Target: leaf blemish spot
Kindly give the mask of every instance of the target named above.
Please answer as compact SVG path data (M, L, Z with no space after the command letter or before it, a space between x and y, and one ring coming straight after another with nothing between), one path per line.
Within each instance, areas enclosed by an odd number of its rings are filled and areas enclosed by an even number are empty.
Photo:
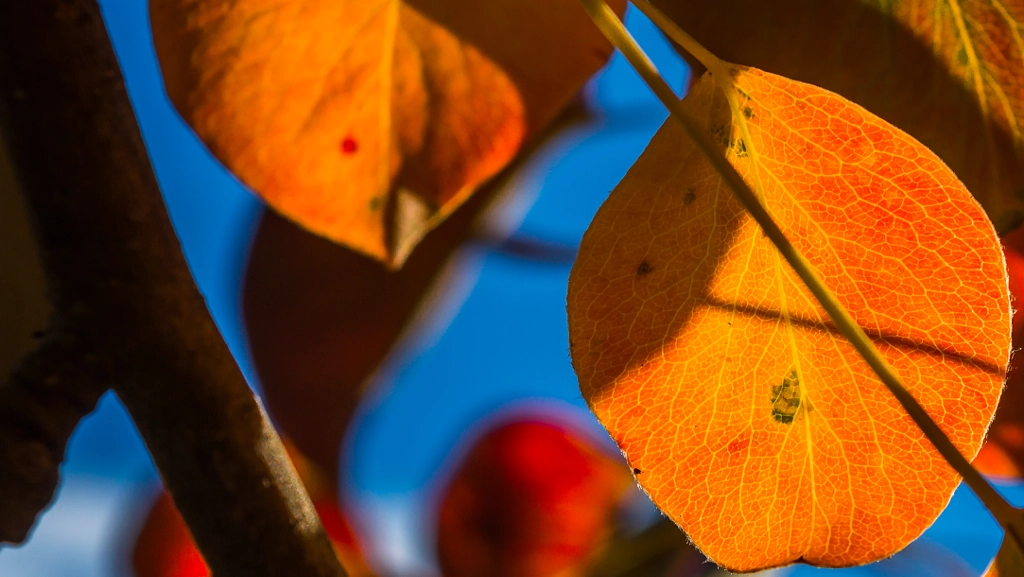
M340 148L342 153L346 155L353 155L358 151L359 147L358 141L351 136L347 136L341 141Z
M639 265L636 272L636 277L643 277L649 274L654 270L653 266L649 264L645 259Z
M369 207L371 211L376 211L380 210L383 205L383 197L376 196L370 199Z
M633 471L634 475L638 475L642 473L641 469L637 468L634 468Z
M773 387L771 396L772 408L771 414L774 420L782 424L792 424L801 404L801 389L799 379L795 368L792 368L784 378L781 384Z
M746 106L743 110L743 114L746 119L750 120L753 116L753 111L751 107L750 106Z
M726 126L722 125L711 128L711 133L722 145L728 147L730 144L730 139L729 132L726 127Z
M741 138L736 141L736 153L737 157L742 158L748 156L748 152L745 143Z
M684 205L689 205L694 202L696 198L695 189L689 188L687 192L683 198Z

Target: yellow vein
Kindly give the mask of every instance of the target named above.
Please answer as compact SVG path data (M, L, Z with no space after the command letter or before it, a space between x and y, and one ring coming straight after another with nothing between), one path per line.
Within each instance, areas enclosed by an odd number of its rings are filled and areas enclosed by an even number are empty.
M1006 22L1010 29L1017 48L1018 59L1024 59L1024 39L1021 34L1020 29L1020 25L1011 15L1001 0L991 0L993 6L1000 14Z
M797 374L798 390L800 397L800 409L804 414L804 423L805 441L809 468L812 510L811 531L813 535L814 521L814 507L818 506L814 441L806 408L807 396L807 385L806 374L802 367L796 336L791 317L783 277L784 267L780 251L772 251L775 264L776 287L780 302L780 313L784 322L785 331L793 364ZM738 88L724 65L719 65L717 71L713 70L712 74L728 101L734 122L739 126L742 140L753 168L754 191L759 195L761 203L768 204L761 176L763 170L759 147L755 143L749 127L738 100Z
M974 88L978 98L979 107L984 116L989 114L987 100L981 73L981 66L972 38L967 30L962 9L960 5L960 0L947 0L949 6L953 17L954 22L967 56L968 62L973 78Z
M1014 141L1019 146L1021 143L1021 134L1019 122L1008 96L999 82L991 72L985 69L984 77L1000 104L1009 124Z

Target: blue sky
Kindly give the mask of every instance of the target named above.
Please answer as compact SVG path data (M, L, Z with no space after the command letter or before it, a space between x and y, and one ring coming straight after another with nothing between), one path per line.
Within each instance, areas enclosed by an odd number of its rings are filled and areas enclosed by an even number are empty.
M358 413L345 454L343 497L355 507L359 524L384 564L407 575L429 570L431 502L443 480L444 466L466 445L463 436L493 412L552 411L567 415L598 438L608 440L584 407L568 358L564 305L568 265L527 262L473 244L459 253L445 275L443 298L424 314L377 378L374 390ZM145 3L138 0L103 0L102 5L153 163L188 261L216 319L245 373L253 380L240 315L239 291L248 245L262 205L213 160L171 108L163 92L151 44ZM158 491L158 477L131 423L117 399L110 394L81 426L70 444L59 501L46 513L27 546L0 551L0 575L47 577L125 575L126 537L139 522L137 513ZM586 89L598 112L596 120L555 137L512 178L503 203L486 218L492 228L575 247L598 207L667 115L619 56ZM843 575L967 575L980 572L999 544L1000 532L970 493L960 489L948 509L923 539L892 561L839 572ZM666 77L680 90L689 74L685 65L643 17L632 13L628 22ZM785 573L794 575L839 573L798 567ZM1024 488L1012 485L1005 490L1018 501L1024 500Z

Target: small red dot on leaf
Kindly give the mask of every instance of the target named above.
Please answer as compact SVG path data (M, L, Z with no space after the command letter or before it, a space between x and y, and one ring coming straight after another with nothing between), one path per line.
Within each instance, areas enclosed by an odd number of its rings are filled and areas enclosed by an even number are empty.
M353 154L357 151L359 146L357 141L351 137L347 137L342 140L341 145L341 151L345 154Z

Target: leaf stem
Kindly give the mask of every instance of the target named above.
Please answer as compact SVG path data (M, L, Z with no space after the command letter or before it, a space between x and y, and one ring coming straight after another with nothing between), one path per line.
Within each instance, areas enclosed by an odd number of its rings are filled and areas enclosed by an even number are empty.
M943 457L975 493L1002 527L1020 540L1015 525L1020 522L1020 511L1009 504L960 452L948 437L904 386L869 338L819 278L808 261L793 246L755 194L725 157L719 153L710 137L682 106L680 101L615 14L603 0L580 0L585 8L608 39L618 48L712 165L822 306L843 336L847 338ZM723 62L703 48L644 0L631 0L660 27L664 23L671 24L665 32L705 64L714 73L714 68L723 69Z
M669 39L678 44L716 76L724 73L727 64L712 53L677 25L661 11L656 8L647 0L631 0L633 5L652 21Z

